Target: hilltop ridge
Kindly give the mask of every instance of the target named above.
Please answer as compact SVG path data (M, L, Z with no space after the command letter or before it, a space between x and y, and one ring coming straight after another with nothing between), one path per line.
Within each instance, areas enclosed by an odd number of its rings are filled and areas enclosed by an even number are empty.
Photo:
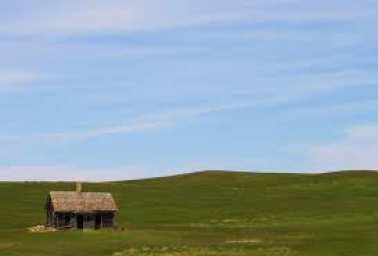
M262 244L263 248L274 243L277 247L286 244L300 251L317 250L322 253L311 255L341 255L333 252L344 252L344 248L353 245L353 253L344 255L370 255L377 250L375 238L378 234L378 173L373 171L346 171L316 174L271 173L220 171L212 170L193 173L141 180L99 183L85 183L83 189L87 191L112 193L119 209L116 218L117 225L128 231L117 233L99 233L95 235L82 235L74 232L70 233L47 234L42 236L25 235L27 228L43 224L46 218L44 207L48 191L71 191L75 189L75 183L55 182L0 183L0 195L2 199L2 209L0 213L0 254L21 256L44 255L72 255L80 248L84 248L85 255L108 255L117 250L124 250L125 242L139 241L140 244L154 244L158 241L163 244L167 241L175 243L177 235L183 242L209 243L219 236L229 239L240 239L244 241L267 240L269 244ZM45 247L49 240L51 245L66 244L67 251L63 254L57 254L54 246ZM18 246L8 250L6 246L14 244ZM106 250L108 254L101 254L98 250ZM361 248L365 248L366 254L361 254ZM93 248L93 240L96 240L96 248ZM22 254L11 254L14 250ZM160 240L163 233L166 240ZM278 254L260 254L265 256ZM235 237L229 238L230 233Z

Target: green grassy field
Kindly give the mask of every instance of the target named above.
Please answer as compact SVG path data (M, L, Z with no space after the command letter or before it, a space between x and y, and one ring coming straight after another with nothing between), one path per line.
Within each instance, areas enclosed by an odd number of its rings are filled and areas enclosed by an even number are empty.
M51 233L29 233L26 228L44 223L45 219L44 205L47 193L51 190L74 190L74 184L62 183L0 183L0 256L46 256L65 255L94 256L98 255L119 256L139 255L144 256L160 255L179 256L209 255L246 256L293 256L297 255L312 256L369 256L378 255L378 173L370 172L345 172L315 175L281 174L261 174L221 172L204 172L193 174L147 180L96 184L83 184L86 191L107 191L112 192L118 204L117 230L89 231L67 231Z

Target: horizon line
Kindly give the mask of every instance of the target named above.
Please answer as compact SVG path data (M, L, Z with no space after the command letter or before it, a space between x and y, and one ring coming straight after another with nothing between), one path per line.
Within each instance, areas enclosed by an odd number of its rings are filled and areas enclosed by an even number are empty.
M175 173L165 175L136 178L127 179L105 180L98 181L82 180L20 180L0 180L0 184L3 183L63 183L72 184L78 182L89 184L109 183L126 182L140 181L156 179L163 178L167 178L180 176L191 175L206 173L216 172L221 173L258 174L273 175L316 175L335 174L339 174L357 172L362 173L366 172L371 173L378 173L378 169L342 169L338 170L319 171L297 172L291 172L269 171L262 171L230 170L200 170L191 172Z

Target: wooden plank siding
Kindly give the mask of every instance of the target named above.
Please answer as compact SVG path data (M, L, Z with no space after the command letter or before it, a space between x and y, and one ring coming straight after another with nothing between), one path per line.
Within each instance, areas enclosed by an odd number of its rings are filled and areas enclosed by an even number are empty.
M83 216L83 229L105 228L109 228L113 227L114 223L115 214L113 212L95 213L58 213L48 212L47 222L46 225L52 227L59 229L78 228L78 217L79 215ZM98 221L100 222L96 223L96 217Z
M115 212L118 210L115 201L110 193L101 193L83 192L79 189L78 192L62 191L50 191L45 205L46 213L46 226L53 227L59 229L80 228L89 229L109 228L114 226Z

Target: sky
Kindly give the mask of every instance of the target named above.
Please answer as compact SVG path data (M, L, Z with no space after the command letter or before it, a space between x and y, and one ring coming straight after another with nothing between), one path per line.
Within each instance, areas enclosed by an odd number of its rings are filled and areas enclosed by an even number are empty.
M301 1L297 0L77 0L54 1L42 0L0 1L0 180L83 180L90 181L125 180L168 175L203 170L232 170L309 173L347 169L378 169L378 2L374 0Z

